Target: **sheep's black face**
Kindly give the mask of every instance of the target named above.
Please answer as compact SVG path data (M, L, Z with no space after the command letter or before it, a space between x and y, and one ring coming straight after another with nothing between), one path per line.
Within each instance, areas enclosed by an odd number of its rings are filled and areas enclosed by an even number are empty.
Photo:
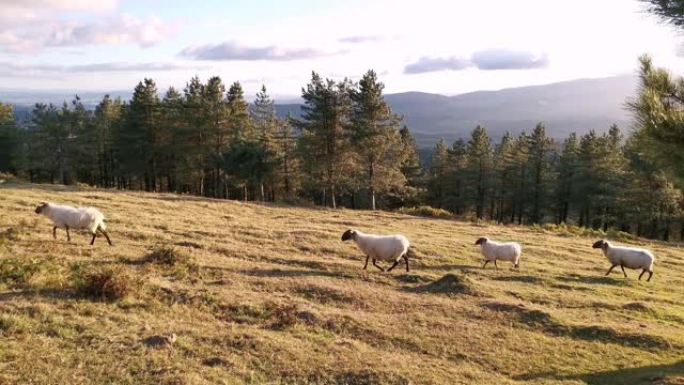
M593 244L592 248L603 248L603 247L605 243L603 240L599 240Z
M344 232L341 238L342 241L346 241L352 239L353 239L354 233L354 231L352 230L348 230Z
M482 237L478 239L475 243L475 245L481 245L487 242L487 238Z
M35 213L40 214L41 214L43 210L47 207L47 203L42 203L35 209Z

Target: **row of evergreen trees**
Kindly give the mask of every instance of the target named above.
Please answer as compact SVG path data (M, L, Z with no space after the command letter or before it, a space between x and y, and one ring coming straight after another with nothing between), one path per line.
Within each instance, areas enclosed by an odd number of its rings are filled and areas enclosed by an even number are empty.
M600 135L593 130L580 137L573 133L560 144L548 136L544 125L539 123L530 134L523 133L516 137L506 134L493 147L485 129L478 126L472 133L469 141L458 140L449 147L442 141L437 143L433 152L432 166L428 173L425 199L430 205L447 209L456 213L490 219L502 223L574 223L580 226L606 230L610 228L649 237L667 239L675 238L684 239L683 197L681 191L674 187L664 172L644 158L639 141L632 137L625 140L617 126L612 126L607 133ZM675 236L671 232L676 228L681 232Z
M616 125L603 135L592 131L578 138L574 133L560 143L549 136L541 122L530 132L514 137L507 133L494 145L484 127L475 127L468 142L460 138L449 146L442 140L435 145L429 168L422 169L411 133L384 100L382 84L370 70L358 82L325 80L315 73L302 92L304 103L300 118L278 118L273 101L263 87L251 105L247 103L239 82L227 87L218 76L203 83L196 77L188 82L182 93L170 87L161 99L154 81L146 79L137 85L129 102L105 96L94 110L86 109L78 97L60 107L37 103L27 122L15 123L10 106L0 104L0 169L24 176L32 182L85 183L96 186L185 193L218 198L271 201L304 201L333 207L392 208L424 204L447 209L461 216L488 219L503 223L572 223L591 228L613 228L655 238L684 238L683 200L681 191L673 187L666 169L653 154L654 143L637 134L624 138ZM632 108L647 109L649 98Z
M186 193L217 198L267 200L304 199L335 207L343 200L347 206L376 208L376 196L381 198L385 207L416 192L408 186L406 176L419 173L420 168L413 140L407 129L384 101L382 85L373 71L368 71L357 85L348 80L337 82L322 79L316 72L302 94L305 101L302 118L278 119L273 101L263 87L251 106L246 102L241 85L236 82L227 88L219 77L212 77L204 84L196 77L190 80L182 93L170 87L161 99L154 81L148 78L137 85L129 102L105 96L93 111L87 110L77 95L72 102L61 107L37 103L25 125L14 124L10 107L2 105L3 127L0 131L0 170L24 175L31 181L69 184L79 182L96 186Z

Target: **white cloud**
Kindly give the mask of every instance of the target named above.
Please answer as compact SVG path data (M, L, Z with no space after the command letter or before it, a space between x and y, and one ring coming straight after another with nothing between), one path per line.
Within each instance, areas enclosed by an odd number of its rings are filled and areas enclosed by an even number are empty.
M240 45L235 42L226 42L219 44L194 47L187 47L180 52L180 55L197 60L234 61L254 61L258 60L275 61L285 61L316 58L335 54L307 48L301 49L289 49L272 46L246 46Z
M80 0L75 1L53 0L22 1L18 0L0 0L1 11L0 16L0 50L12 53L35 53L50 47L62 47L126 44L135 44L145 48L158 43L175 32L175 27L164 22L157 17L139 18L125 13L116 15L109 12L116 8L117 0L94 1ZM70 19L64 16L76 11L92 14L88 21Z
M422 57L417 61L406 65L404 69L404 73L409 74L416 74L449 70L456 71L464 70L471 67L475 67L481 70L520 70L545 68L548 64L548 57L546 54L542 55L536 55L532 53L524 51L514 51L503 49L491 49L474 52L469 59L454 57L438 58Z

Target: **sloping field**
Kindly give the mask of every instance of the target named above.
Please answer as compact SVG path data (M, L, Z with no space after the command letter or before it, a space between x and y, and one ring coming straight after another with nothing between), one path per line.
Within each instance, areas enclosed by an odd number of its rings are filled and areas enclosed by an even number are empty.
M629 271L626 280L618 269L604 278L609 263L598 250L591 249L594 238L564 236L518 227L503 227L418 218L393 213L280 207L162 194L73 189L33 185L4 185L0 190L0 384L14 384L560 384L684 384L684 250L679 247L639 241L657 254L655 273L650 283L636 281L639 272ZM403 233L411 239L420 258L412 262L412 272L406 273L401 264L389 274L371 267L362 271L363 257L353 244L339 241L347 227L375 233ZM62 229L53 241L49 219L32 212L40 200L99 207L105 212L114 248L100 238L90 247L88 234L73 232L71 244ZM483 269L475 240L480 236L523 242L524 251L520 270L503 263Z

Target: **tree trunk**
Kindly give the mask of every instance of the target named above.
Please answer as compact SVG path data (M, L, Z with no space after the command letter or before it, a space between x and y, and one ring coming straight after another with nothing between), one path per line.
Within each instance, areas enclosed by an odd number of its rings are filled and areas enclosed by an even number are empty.
M332 208L335 209L337 208L336 199L336 189L334 183L331 187L331 200Z
M375 162L371 161L369 167L369 190L371 205L371 210L375 211L376 209L375 193L374 182L374 163Z

